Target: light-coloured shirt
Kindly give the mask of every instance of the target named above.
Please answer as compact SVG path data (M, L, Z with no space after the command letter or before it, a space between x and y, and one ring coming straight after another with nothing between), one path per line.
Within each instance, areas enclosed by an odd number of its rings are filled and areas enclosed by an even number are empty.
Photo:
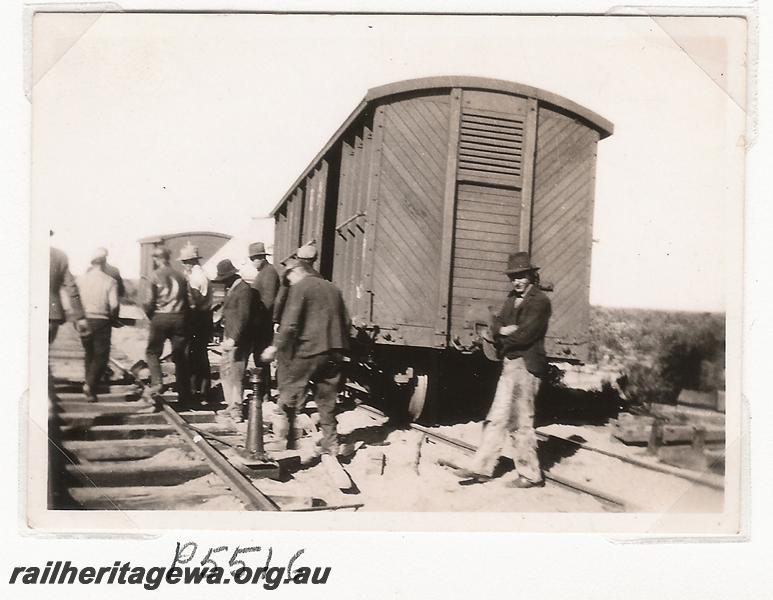
M211 309L212 305L212 301L213 289L206 274L200 265L194 265L187 276L190 296L190 305L192 309L199 311L207 311Z
M93 266L82 276L77 281L80 295L86 318L97 319L111 319L117 315L119 305L118 298L117 283L113 278L103 272L99 266Z

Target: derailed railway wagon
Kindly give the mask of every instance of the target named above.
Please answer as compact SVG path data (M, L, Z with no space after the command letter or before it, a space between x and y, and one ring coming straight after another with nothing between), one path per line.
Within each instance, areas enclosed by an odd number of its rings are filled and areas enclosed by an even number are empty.
M351 312L361 368L355 376L371 389L395 398L407 398L414 418L424 409L426 400L452 385L449 375L480 368L480 334L511 288L504 272L509 253L526 249L541 268L542 285L550 290L553 312L546 346L551 359L580 362L588 356L589 290L597 142L613 133L613 125L593 112L561 96L516 83L471 77L436 77L394 83L371 89L271 212L275 219L275 256L280 260L311 240L319 247L319 272L338 285Z

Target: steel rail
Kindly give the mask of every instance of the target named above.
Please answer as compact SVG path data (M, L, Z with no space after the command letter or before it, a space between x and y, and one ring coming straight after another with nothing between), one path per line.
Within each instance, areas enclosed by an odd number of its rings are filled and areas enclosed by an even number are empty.
M285 512L315 512L326 511L349 510L353 509L355 512L365 504L361 503L355 503L353 504L335 505L319 506L305 507L285 510Z
M652 471L681 478L696 484L720 491L724 491L724 485L720 479L709 476L689 473L676 467L651 463L632 457L627 456L554 434L548 434L537 431L536 435L541 441L557 440L587 451L596 453L613 458L632 465ZM385 416L382 412L367 405L367 409L380 415ZM358 406L365 408L364 403Z
M593 497L618 509L627 510L632 510L633 506L631 502L603 491L557 475L545 473L545 479L555 484ZM474 453L478 447L461 440L445 435L414 423L410 423L409 428L420 432L429 438L458 449L468 454ZM379 410L366 404L359 404L358 407L379 416L386 416Z
M233 491L245 504L248 510L267 511L278 511L279 507L256 487L252 483L249 479L240 472L218 451L201 435L190 430L186 421L181 417L163 400L157 400L161 407L165 417L168 421L187 442L204 457L210 467L214 471L231 487Z
M545 473L544 478L546 480L566 488L592 496L597 499L617 507L630 510L632 506L631 502L607 493L603 491L555 474ZM469 454L473 454L477 451L477 447L461 440L435 432L428 428L412 423L409 427L422 433L428 437L464 451Z
M159 398L156 403L167 421L189 445L203 457L209 466L232 490L244 503L248 510L263 511L280 511L280 507L264 494L244 475L239 471L199 433L195 430L163 400ZM111 358L111 362L134 379L137 383L141 385L137 377L117 361Z
M585 443L552 434L546 434L537 432L537 437L544 441L548 441L552 439L573 445L581 449L617 459L626 463L649 470L678 477L697 484L721 491L724 490L724 485L718 481L709 478L705 476L689 474L677 468L647 462L592 446Z

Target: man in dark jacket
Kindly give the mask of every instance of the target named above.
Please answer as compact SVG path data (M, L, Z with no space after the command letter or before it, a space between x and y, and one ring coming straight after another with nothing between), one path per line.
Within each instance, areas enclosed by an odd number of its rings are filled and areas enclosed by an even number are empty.
M509 433L518 477L509 484L514 487L524 488L544 485L544 481L536 453L537 439L534 427L534 403L541 379L547 370L544 342L551 314L551 302L539 288L537 281L537 267L531 264L529 254L524 251L510 255L506 272L513 287L500 311L493 319L492 329L503 364L502 371L491 407L487 416L481 444L467 467L457 470L458 475L483 481L491 478Z
M180 402L190 401L190 380L187 357L188 337L188 302L187 283L184 276L170 266L171 251L162 245L153 250L154 271L150 277L146 298L142 306L150 320L150 330L146 353L146 358L151 374L151 397L160 394L163 389L162 373L160 359L165 341L170 340L175 368L176 385Z
M277 355L280 398L279 405L286 416L286 422L279 424L277 435L286 434L291 436L296 415L304 406L310 382L313 382L314 399L318 410L322 435L319 452L334 457L338 454L338 444L335 414L335 406L342 379L343 353L348 350L350 321L341 293L335 285L320 277L315 277L310 267L302 261L291 259L286 266L285 275L288 279L290 287L275 345L266 349L263 354L264 361Z
M257 271L257 275L251 285L257 296L257 311L255 315L255 337L253 351L253 357L256 368L261 369L263 386L261 396L266 400L270 400L269 392L271 375L269 366L261 361L260 357L263 351L271 344L273 335L273 313L275 300L280 286L280 281L276 269L267 259L267 253L263 242L256 242L249 245L248 252L250 260Z
M222 316L224 327L223 341L221 345L222 357L220 368L221 383L227 408L226 419L240 424L244 419L243 408L243 380L248 358L253 349L254 339L254 315L256 303L255 293L247 283L240 277L236 268L229 259L224 259L217 264L217 276L213 279L213 283L221 283L225 286L226 294L222 309Z
M61 299L61 290L66 294L70 304L70 310L79 334L84 335L89 331L76 282L69 269L67 254L56 248L50 247L50 263L49 272L50 278L49 331L49 344L54 341L60 325L66 321L66 315Z

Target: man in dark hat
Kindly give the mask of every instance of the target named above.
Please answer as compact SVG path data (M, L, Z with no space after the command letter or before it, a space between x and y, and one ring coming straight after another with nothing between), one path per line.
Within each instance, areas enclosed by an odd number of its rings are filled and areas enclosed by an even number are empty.
M146 358L151 374L151 385L150 392L152 397L161 394L163 387L162 373L160 359L165 341L169 339L172 349L172 357L175 367L176 384L179 402L190 402L190 380L187 359L188 335L188 302L187 283L185 277L170 266L171 251L163 246L157 246L152 253L154 270L150 278L146 297L143 307L150 320L150 330L146 353Z
M322 438L315 454L323 453L323 461L334 460L338 452L338 441L336 427L335 406L342 379L343 353L348 349L350 321L340 290L332 283L320 277L312 276L312 268L303 261L291 259L287 262L285 274L291 286L275 346L268 347L263 355L264 360L271 360L277 354L280 398L279 405L285 417L275 422L277 438L286 435L291 439L295 418L306 402L310 382L315 382L312 389L319 414Z
M263 386L262 395L264 399L269 400L270 382L271 375L269 366L261 361L260 357L262 353L271 343L273 335L272 319L275 301L280 284L279 277L275 268L267 259L267 253L263 242L256 242L249 245L248 252L250 260L257 271L257 275L251 285L252 289L256 291L258 304L254 320L255 324L255 339L253 351L253 355L255 366L261 369Z
M484 481L491 478L508 436L512 445L517 477L509 483L512 487L525 488L544 485L543 476L536 453L537 439L534 427L534 404L541 378L545 376L547 369L544 341L551 314L551 301L539 288L537 275L538 267L532 265L527 251L510 254L506 273L513 287L499 313L493 318L492 329L499 354L503 359L503 367L492 404L486 419L481 444L466 468L457 469L457 475Z
M188 243L180 249L179 260L183 266L184 274L188 283L189 305L189 327L190 337L188 349L188 361L191 377L191 389L193 394L203 399L208 399L211 385L211 370L208 353L208 345L211 339L213 331L213 316L212 307L213 287L200 264L201 257L197 246Z
M224 284L226 294L222 309L224 336L221 346L222 356L220 372L225 402L227 406L226 419L240 424L244 419L242 402L243 398L243 381L247 360L253 349L254 339L254 313L256 304L255 293L239 275L238 271L229 259L224 259L217 264L217 274L212 283Z

